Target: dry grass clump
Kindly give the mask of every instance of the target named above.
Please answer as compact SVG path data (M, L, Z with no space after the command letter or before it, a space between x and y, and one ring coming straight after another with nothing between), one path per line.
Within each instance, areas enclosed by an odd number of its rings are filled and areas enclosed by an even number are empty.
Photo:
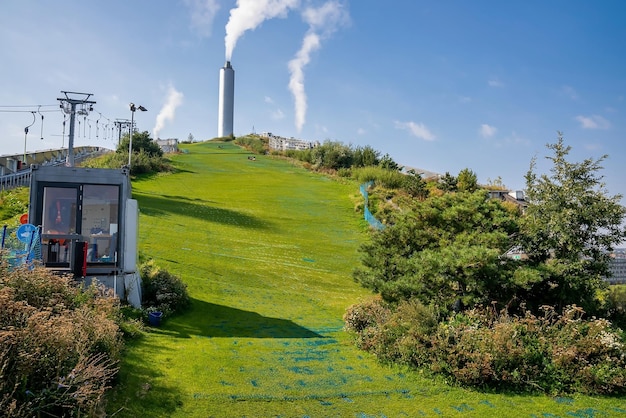
M80 288L70 277L55 275L42 268L22 268L10 270L3 261L0 266L0 407L6 417L57 416L98 416L105 390L117 372L117 363L123 344L118 324L120 317L118 300L98 287Z
M475 309L452 315L448 318L440 318L436 310L414 301L403 302L391 311L379 301L370 301L350 307L344 317L347 330L355 333L358 347L373 353L384 362L400 363L442 375L463 385L527 392L567 393L576 392L588 394L619 395L626 393L626 346L623 332L604 319L590 318L584 320L582 308L569 306L560 314L551 307L544 307L544 316L536 316L529 313L519 317L487 309Z

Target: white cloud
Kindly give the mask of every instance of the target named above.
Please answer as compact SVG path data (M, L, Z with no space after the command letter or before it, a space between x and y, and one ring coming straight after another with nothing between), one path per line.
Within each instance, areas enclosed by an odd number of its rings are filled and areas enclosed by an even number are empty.
M504 87L504 85L500 80L496 79L490 79L489 81L488 79L488 84L490 87L499 88Z
M271 115L272 119L277 120L283 119L285 116L281 109L277 109L273 111L272 111Z
M265 103L272 104L274 103L274 101L271 97L267 96L265 96L264 101Z
M582 129L601 129L605 130L610 128L610 122L601 116L597 115L586 116L580 115L575 118L581 125Z
M567 86L563 86L561 90L563 94L570 98L572 100L578 100L579 97L578 94L574 88L566 85Z
M480 133L484 138L488 138L493 136L497 133L497 128L493 126L486 124L482 124L480 128Z
M363 128L358 128L357 130L357 134L360 135L364 135L368 132Z
M460 96L459 98L459 102L462 103L470 103L472 100L472 98L467 96Z
M409 122L405 122L395 121L395 125L396 129L406 130L412 135L418 138L428 141L432 141L436 139L435 135L431 133L427 127L422 123Z
M186 6L190 9L191 17L191 27L196 30L199 35L203 37L209 37L211 33L213 21L220 7L218 0L184 0Z

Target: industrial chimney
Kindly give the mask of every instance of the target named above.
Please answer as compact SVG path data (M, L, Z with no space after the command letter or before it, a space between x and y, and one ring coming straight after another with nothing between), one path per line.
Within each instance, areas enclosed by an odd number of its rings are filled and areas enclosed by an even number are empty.
M219 88L218 121L218 137L224 137L234 135L233 125L234 115L234 71L231 65L230 61L226 61L225 66L220 69Z

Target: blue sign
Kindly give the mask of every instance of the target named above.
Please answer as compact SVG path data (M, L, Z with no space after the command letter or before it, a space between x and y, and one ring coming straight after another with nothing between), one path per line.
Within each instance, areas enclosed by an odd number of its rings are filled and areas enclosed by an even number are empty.
M16 232L18 240L25 243L29 244L31 242L33 234L37 229L37 227L32 224L26 223L28 224L22 224L18 229Z

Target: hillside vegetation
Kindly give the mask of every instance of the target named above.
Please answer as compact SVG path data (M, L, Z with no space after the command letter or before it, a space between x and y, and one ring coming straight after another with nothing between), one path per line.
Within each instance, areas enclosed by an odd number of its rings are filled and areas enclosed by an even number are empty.
M211 416L429 416L460 414L467 417L500 414L506 416L572 415L591 410L603 415L620 411L619 400L584 397L508 396L458 388L397 366L382 366L375 357L356 348L350 335L345 332L342 317L349 306L369 300L371 295L351 278L360 261L359 247L368 240L367 225L354 209L360 200L359 183L346 177L340 182L293 165L290 161L261 155L248 160L249 153L230 143L207 142L184 146L187 152L173 157L174 172L135 180L132 191L140 206L140 250L184 280L191 296L191 306L184 314L167 319L161 328L152 328L143 338L129 342L115 390L108 399L108 411L117 417L154 416L206 417Z

